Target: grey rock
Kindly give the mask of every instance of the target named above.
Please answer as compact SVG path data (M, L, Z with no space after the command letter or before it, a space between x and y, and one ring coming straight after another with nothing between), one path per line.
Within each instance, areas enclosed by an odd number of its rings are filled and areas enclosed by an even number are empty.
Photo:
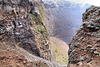
M99 42L100 42L100 38L96 41Z
M11 2L15 4L19 4L22 0L11 0Z
M8 0L2 0L6 3L10 1Z
M6 32L6 28L4 27L0 27L0 34L2 34Z
M97 30L99 30L100 28L99 27L94 28Z
M83 37L82 37L78 39L78 41L82 41Z
M87 33L87 35L91 36L91 33Z
M81 57L77 58L76 62L77 60L79 62L84 60L84 57L79 56Z

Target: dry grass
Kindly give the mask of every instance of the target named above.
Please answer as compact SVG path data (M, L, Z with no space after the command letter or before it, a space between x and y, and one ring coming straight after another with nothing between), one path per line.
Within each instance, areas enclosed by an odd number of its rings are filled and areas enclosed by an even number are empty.
M55 58L56 62L61 63L68 63L68 50L69 48L67 44L63 41L57 38L53 37L50 38L51 42L51 46L52 54L56 55L55 56ZM53 58L54 58L54 57L53 56Z

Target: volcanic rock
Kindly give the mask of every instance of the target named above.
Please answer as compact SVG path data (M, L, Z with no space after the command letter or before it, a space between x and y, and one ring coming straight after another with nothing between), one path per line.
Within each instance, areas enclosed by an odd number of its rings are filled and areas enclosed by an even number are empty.
M100 30L100 7L91 6L90 8L86 9L86 11L83 15L83 23L80 28L77 32L77 33L70 44L69 53L69 67L99 67L100 65L100 34L99 36ZM80 47L78 47L74 46L77 44L79 45L76 45Z

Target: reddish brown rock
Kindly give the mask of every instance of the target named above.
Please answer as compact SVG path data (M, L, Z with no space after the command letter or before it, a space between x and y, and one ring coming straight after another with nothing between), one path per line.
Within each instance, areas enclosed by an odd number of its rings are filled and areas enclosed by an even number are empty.
M27 59L22 55L16 51L14 50L2 50L4 51L0 50L0 66L3 67L45 67L43 66L48 67L49 67L45 62L37 61L33 61L35 62L31 61L31 62L27 61Z
M85 13L83 15L83 23L77 32L77 33L70 44L69 53L69 63L70 67L100 67L100 39L99 41L100 37L100 7L91 6L91 7L87 9Z
M40 14L39 14L35 11L43 11L39 9L41 8L39 7L43 7L39 5L42 5L41 0L36 1L34 0L31 1L27 0L0 0L0 42L1 42L0 44L3 44L3 48L0 49L6 48L4 46L4 45L10 49L12 48L15 49L17 45L18 46L25 49L25 50L34 55L41 57L45 59L50 60L50 52L49 45L50 47L48 40L48 36L47 31L41 19ZM34 8L38 8L37 10Z

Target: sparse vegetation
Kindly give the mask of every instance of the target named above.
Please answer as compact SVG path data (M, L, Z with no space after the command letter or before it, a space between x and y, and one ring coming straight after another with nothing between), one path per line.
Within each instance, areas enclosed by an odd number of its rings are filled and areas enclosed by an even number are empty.
M59 42L55 40L53 40L53 46L52 44L51 49L53 49L55 57L56 57L56 62L60 63L64 63L68 64L68 54L66 50L62 48ZM54 44L55 44L55 45L54 46ZM65 53L65 51L66 51L66 52Z

